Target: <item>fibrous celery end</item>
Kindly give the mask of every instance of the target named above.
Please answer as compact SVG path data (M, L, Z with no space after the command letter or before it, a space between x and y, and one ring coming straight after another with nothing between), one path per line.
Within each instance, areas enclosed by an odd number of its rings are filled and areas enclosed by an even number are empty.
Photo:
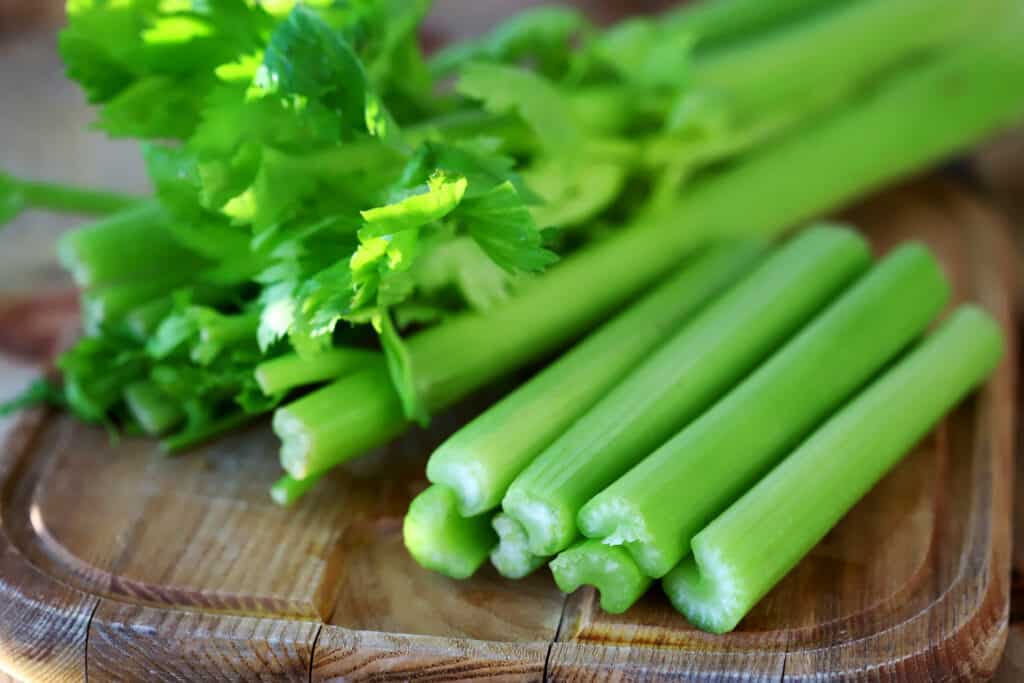
M486 512L484 496L486 469L480 461L471 459L467 460L463 459L455 462L447 462L432 469L428 467L428 479L433 483L447 486L455 493L460 514L467 517L472 516Z
M694 555L683 560L664 580L663 586L672 603L692 624L704 630L716 633L724 633L734 629L746 612L746 600L732 567L725 562L717 548L699 544L699 539L694 540Z
M649 542L651 537L641 515L626 500L617 497L603 500L597 499L596 504L587 504L581 511L577 520L581 531L586 537L601 538L606 545L615 546L637 542Z
M512 487L507 493L502 503L505 512L521 524L528 537L530 551L537 555L549 555L561 549L557 547L560 539L567 535L567 521L562 519L558 509L545 501L531 497Z
M498 535L498 544L490 555L491 562L502 576L512 579L519 579L524 578L542 565L546 558L532 554L528 548L527 536L519 523L512 518L504 514L497 514L492 521L492 526Z
M274 412L272 420L272 429L281 441L280 458L282 466L289 474L298 479L302 479L310 475L307 466L307 457L312 445L311 437L306 431L302 421L288 412L287 408L281 408Z

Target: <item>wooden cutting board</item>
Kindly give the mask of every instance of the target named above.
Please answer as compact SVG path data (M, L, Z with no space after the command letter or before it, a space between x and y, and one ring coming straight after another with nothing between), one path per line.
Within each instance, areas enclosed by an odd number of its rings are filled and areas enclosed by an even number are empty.
M733 635L715 636L696 631L674 612L657 588L624 616L603 615L590 588L566 597L556 591L545 569L522 582L504 581L488 567L470 581L457 582L420 570L402 549L401 520L407 503L424 485L423 462L433 446L486 403L481 397L437 420L430 433L418 431L337 471L294 509L284 511L270 503L265 490L278 474L274 438L261 424L182 458L167 459L147 440L125 439L113 444L106 433L51 412L24 415L0 453L0 668L27 680L177 680L595 680L803 680L817 673L843 680L946 680L983 678L994 670L1005 642L1008 607L1015 359L1011 353L992 380L916 448L753 612ZM1012 315L1013 251L1004 222L982 203L949 181L930 180L884 194L847 214L870 235L879 252L904 239L923 239L940 255L955 286L955 299L979 301L999 318L1016 349Z

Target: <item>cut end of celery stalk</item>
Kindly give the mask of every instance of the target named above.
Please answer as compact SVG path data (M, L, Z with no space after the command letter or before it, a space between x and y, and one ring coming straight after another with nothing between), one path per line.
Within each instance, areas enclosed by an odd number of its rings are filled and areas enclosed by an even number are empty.
M694 554L686 558L663 579L663 587L674 607L694 625L703 630L719 634L732 631L757 600L744 595L739 588L740 584L735 577L735 572L721 557L715 548L703 546L696 537L693 546Z
M434 485L421 492L411 503L403 524L403 537L405 545L413 558L423 567L455 579L466 579L473 575L488 556L497 540L487 515L465 518L458 514L454 492L445 487Z
M589 538L600 538L605 544L616 546L626 543L648 539L650 535L646 529L639 511L624 497L600 496L592 499L580 511L577 520L581 532Z
M275 434L281 441L280 454L280 461L283 468L286 472L297 480L307 479L311 474L308 470L308 455L312 447L312 438L306 429L303 421L290 413L286 406L275 411L272 420L272 427Z
M503 513L497 513L493 519L491 524L498 536L498 544L491 553L490 558L492 564L503 577L511 579L519 579L524 578L541 566L547 561L548 557L535 555L529 551L527 535L520 524L514 519Z
M577 520L580 530L586 537L600 540L603 544L613 546L623 546L642 570L649 576L660 578L671 568L671 564L665 566L667 562L674 562L666 559L655 539L654 535L649 531L644 513L624 496L600 495L586 504L579 513Z
M72 236L74 232L69 232L57 241L57 253L58 261L65 270L70 273L75 284L81 287L87 286L91 280L91 272L87 263L79 257L77 244Z
M451 450L446 450L443 443L427 462L427 479L433 483L446 486L452 490L457 499L460 513L464 516L472 516L484 513L500 504L500 500L489 500L486 494L490 487L487 478L487 468L477 459L464 457L461 453L455 457L450 457Z
M576 536L576 529L573 511L564 506L540 498L513 485L506 494L502 502L503 511L518 522L526 533L530 552L536 555L552 555L566 548Z
M652 580L643 573L624 548L608 546L594 540L587 540L579 543L558 555L549 565L558 588L565 593L570 593L585 585L595 586L600 594L600 603L603 610L613 614L624 613L648 590Z
M273 501L283 507L289 507L304 496L322 479L322 475L314 475L301 480L295 478L290 475L286 474L273 484L270 490L270 495Z

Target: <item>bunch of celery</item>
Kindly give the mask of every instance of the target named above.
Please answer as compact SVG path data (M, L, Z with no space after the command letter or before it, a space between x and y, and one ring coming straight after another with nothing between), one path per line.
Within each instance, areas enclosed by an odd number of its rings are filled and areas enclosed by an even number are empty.
M730 237L773 234L963 148L1024 115L1024 94L1004 85L1024 75L1020 11L1013 0L782 0L713 0L656 18L638 18L600 29L572 10L542 7L515 17L486 34L424 58L416 35L428 0L181 0L92 0L68 4L69 23L60 45L69 72L99 109L98 126L112 135L140 139L156 197L148 201L0 176L0 220L33 206L106 215L62 242L61 257L82 288L85 337L61 359L63 401L82 418L165 436L169 448L182 448L272 409L286 476L274 489L275 499L289 503L327 470L400 433L487 383L565 346L670 275L697 247ZM546 413L518 436L531 449L562 428L568 412ZM466 512L490 504L505 481L493 481L477 503L457 502ZM613 381L635 361L623 356L601 379ZM591 400L596 382L571 400ZM695 285L691 305L707 294Z
M737 283L711 301L619 379L596 378L579 359L606 343L611 361L630 354L612 343L621 321L643 309L639 303L449 439L432 456L427 472L434 484L413 501L405 521L406 546L421 565L456 578L467 578L489 557L499 572L510 578L522 578L548 560L557 585L568 593L585 584L598 587L605 611L624 612L662 576L674 604L698 626L718 632L730 629L947 410L989 373L1001 354L1000 330L986 314L969 307L957 313L940 331L861 390L920 336L946 304L950 287L932 255L918 244L899 247L871 269L866 246L854 233L831 226L807 230L774 252ZM548 427L546 440L520 438L533 421ZM549 391L555 381L595 388L592 393ZM895 420L891 406L916 398Z

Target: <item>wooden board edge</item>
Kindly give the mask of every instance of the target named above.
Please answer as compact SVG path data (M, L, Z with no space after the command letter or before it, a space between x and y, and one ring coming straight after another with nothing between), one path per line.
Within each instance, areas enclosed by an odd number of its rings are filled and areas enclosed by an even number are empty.
M45 409L34 409L19 416L0 446L0 670L22 680L61 681L83 680L85 675L89 623L99 601L98 597L65 585L34 566L18 549L9 537L2 523L4 510L19 469L47 414Z
M101 598L89 626L86 676L101 680L187 681L226 680L266 680L309 681L314 649L322 627L318 622L211 614L140 606Z
M468 639L358 631L326 625L320 634L314 654L311 681L384 680L402 681L414 678L418 681L480 680L510 682L541 680L544 676L546 660L552 643L548 641L517 643L500 643Z

